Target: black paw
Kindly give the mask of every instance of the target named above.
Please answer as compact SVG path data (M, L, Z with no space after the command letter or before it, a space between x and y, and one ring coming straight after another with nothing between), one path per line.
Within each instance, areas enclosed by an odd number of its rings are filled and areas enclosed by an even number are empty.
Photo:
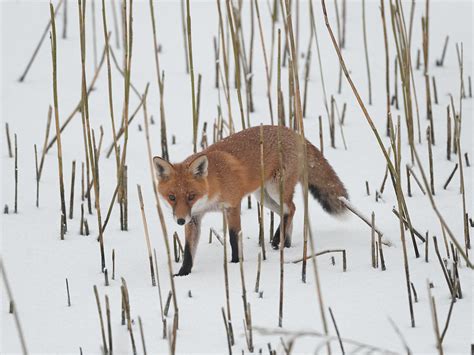
M232 257L231 262L232 263L238 263L239 262L239 258L237 257Z
M185 276L191 273L191 269L189 269L181 267L181 268L178 273L177 273L172 276Z

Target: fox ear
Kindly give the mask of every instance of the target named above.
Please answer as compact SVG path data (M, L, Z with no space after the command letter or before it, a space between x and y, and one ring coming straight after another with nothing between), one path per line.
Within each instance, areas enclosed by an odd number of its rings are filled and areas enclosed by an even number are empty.
M200 177L202 178L207 176L208 174L208 159L206 155L202 155L197 158L189 165L189 169L193 174L196 177Z
M156 173L159 182L160 181L169 178L170 174L173 169L173 165L165 160L157 156L153 157L153 161Z

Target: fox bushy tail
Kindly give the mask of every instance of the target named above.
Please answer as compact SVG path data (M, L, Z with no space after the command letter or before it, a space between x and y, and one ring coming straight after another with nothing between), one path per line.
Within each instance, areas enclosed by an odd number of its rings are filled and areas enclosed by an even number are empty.
M337 215L346 212L346 207L339 199L339 197L344 197L348 199L348 194L343 184L331 166L318 149L307 141L308 169L308 188L313 196L322 206L325 211L331 214Z

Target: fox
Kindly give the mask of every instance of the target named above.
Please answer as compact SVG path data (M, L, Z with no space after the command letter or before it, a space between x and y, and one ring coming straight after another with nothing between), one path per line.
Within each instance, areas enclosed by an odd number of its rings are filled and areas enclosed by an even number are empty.
M237 132L178 163L173 164L157 156L152 159L158 182L158 192L172 209L174 219L178 225L185 225L185 244L183 262L176 276L184 276L190 274L195 260L202 219L206 213L214 211L224 211L226 215L231 249L231 263L239 262L239 245L238 240L241 229L241 200L252 193L261 204L261 182L260 125ZM280 216L280 224L271 241L272 248L278 249L280 242L280 228L283 224L284 247L291 247L292 223L296 208L293 199L295 187L298 182L303 183L303 157L304 151L300 135L291 129L281 126L264 125L263 130L263 165L264 177L263 186L264 206ZM347 190L330 164L313 144L306 140L306 145L308 180L308 190L328 214L343 215L347 210L340 197L348 198ZM283 209L280 205L280 177L283 182ZM279 156L279 141L282 149L282 165Z

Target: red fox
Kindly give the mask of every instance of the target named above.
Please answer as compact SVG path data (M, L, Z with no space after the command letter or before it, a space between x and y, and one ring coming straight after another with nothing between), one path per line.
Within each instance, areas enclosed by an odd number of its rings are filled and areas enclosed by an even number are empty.
M236 133L210 146L201 152L192 155L179 164L173 164L159 157L153 159L159 184L158 191L171 207L173 211L174 218L179 225L185 225L185 246L183 263L177 275L182 276L190 273L194 262L200 233L201 219L205 213L224 209L227 217L232 255L231 262L239 262L238 237L241 227L240 211L242 198L252 193L260 201L261 193L260 127L254 127ZM264 206L280 215L280 200L279 183L281 174L284 182L283 210L284 246L291 247L292 220L295 212L293 200L294 188L303 179L302 158L303 151L300 136L289 128L274 126L263 126L264 174ZM347 210L338 197L348 197L345 187L320 151L306 140L308 169L308 189L329 214L342 214ZM278 142L278 130L280 130L282 147L283 169L280 169ZM278 248L280 241L279 226L272 240L272 247Z

